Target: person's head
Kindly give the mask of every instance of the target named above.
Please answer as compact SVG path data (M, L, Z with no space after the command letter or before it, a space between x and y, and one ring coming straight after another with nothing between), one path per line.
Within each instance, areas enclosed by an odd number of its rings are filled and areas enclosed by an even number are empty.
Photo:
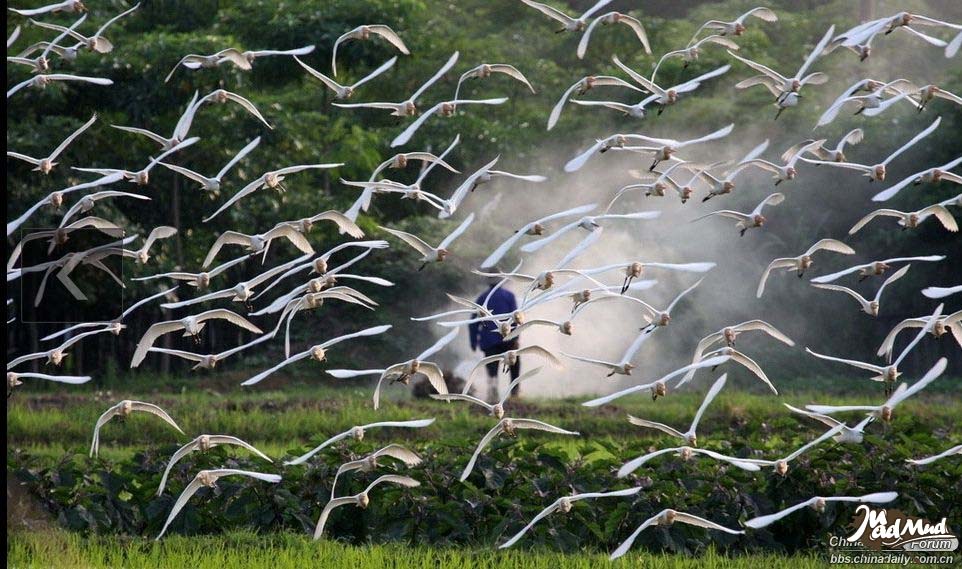
M486 282L489 289L495 286L501 281L501 277L495 276L490 276L486 278ZM491 268L489 272L492 274L502 274L503 272L499 265Z

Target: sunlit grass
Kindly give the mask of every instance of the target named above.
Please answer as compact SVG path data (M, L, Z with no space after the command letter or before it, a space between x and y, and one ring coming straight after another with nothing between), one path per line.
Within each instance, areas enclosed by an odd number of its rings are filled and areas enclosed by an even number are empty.
M372 408L369 389L294 386L284 391L241 392L228 398L215 392L199 390L154 393L146 395L122 391L105 394L87 390L67 396L49 396L44 392L18 391L8 400L7 435L10 447L53 458L68 453L88 453L93 424L102 412L116 401L129 397L157 403L167 410L190 437L203 433L235 435L248 441L276 457L354 426L378 421L435 418L437 423L426 429L412 429L394 433L399 440L430 442L446 433L456 438L480 438L495 422L484 410L471 405L410 398L402 392L390 393L378 411ZM681 428L687 426L703 395L699 392L681 392L653 401L647 394L630 396L596 409L582 406L583 399L523 400L508 408L509 415L537 418L583 434L579 439L558 440L559 447L576 448L593 438L659 440L658 433L629 425L625 419L629 413ZM792 438L799 428L816 430L820 424L788 412L783 403L801 406L811 402L839 404L879 404L882 393L829 397L813 391L780 395L748 393L731 389L722 392L705 414L699 429L702 440L709 441L713 432L727 432L733 424L745 424L765 433L766 446L780 448L784 437ZM186 439L154 416L135 414L122 423L114 421L103 427L101 451L106 459L121 459L150 446L184 443ZM930 433L934 428L953 424L962 413L962 401L923 393L899 407L894 427L872 425L871 430L900 430L918 425Z
M54 567L149 569L159 568L228 569L268 566L274 569L302 569L307 566L329 569L367 569L393 567L409 569L447 567L470 569L505 567L524 569L586 569L600 567L642 567L654 569L718 568L775 569L784 568L805 569L825 566L826 560L819 556L784 556L765 554L737 556L725 556L710 548L697 557L633 552L613 563L609 563L606 555L585 553L565 554L550 551L511 549L504 551L492 549L475 550L384 545L351 546L329 541L312 542L308 535L281 533L265 535L237 532L219 536L183 537L172 535L159 542L141 538L124 539L82 536L62 531L46 531L35 533L16 531L8 534L8 567L44 569Z

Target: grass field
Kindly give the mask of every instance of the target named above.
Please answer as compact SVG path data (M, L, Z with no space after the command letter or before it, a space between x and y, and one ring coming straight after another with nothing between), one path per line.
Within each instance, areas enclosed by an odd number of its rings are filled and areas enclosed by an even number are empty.
M203 433L231 434L250 442L274 457L355 426L377 421L437 418L436 424L426 429L395 431L392 437L421 442L436 441L443 431L453 438L482 436L494 423L480 408L468 405L410 398L401 389L388 390L378 411L371 408L371 388L312 386L297 382L280 390L230 391L230 384L194 384L189 388L183 383L141 379L125 388L105 392L83 387L56 391L18 389L8 401L7 434L10 447L57 458L64 453L87 453L94 422L106 408L125 397L152 402L166 409L191 437ZM703 396L703 385L694 390L670 394L653 402L648 395L629 396L595 409L579 405L587 398L534 401L522 400L508 407L508 414L535 418L582 432L583 438L628 439L654 444L667 439L656 432L631 426L624 419L630 413L678 427L689 423ZM714 429L727 432L733 424L760 430L774 450L783 445L785 435L818 433L819 423L793 416L781 403L802 407L807 403L854 404L877 404L882 396L881 386L865 385L858 395L825 395L817 389L783 393L778 396L744 392L730 386L711 404L699 428L700 439L710 441ZM102 432L101 451L106 458L118 459L154 444L171 444L183 438L162 422L145 415L134 415L124 424L110 423ZM959 383L954 378L943 378L899 408L898 418L931 433L953 426L962 414L962 399L943 396L937 388Z
M302 569L306 566L322 567L326 569L370 569L388 567L411 569L434 569L438 567L457 567L463 569L511 568L522 569L587 569L602 566L659 569L715 568L750 569L805 569L825 566L825 557L807 556L754 555L730 557L709 550L696 557L634 552L612 564L601 554L560 554L555 552L514 550L502 551L414 547L396 545L352 546L327 541L313 542L305 535L232 533L226 535L183 538L176 535L159 542L141 539L87 538L61 531L47 531L38 533L16 532L8 534L7 567L18 569L60 567L147 569L163 568L234 569L262 566L278 569Z

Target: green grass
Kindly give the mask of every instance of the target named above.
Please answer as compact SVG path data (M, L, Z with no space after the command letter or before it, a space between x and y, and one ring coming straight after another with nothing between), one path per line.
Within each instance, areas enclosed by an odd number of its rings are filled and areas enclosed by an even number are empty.
M227 569L268 566L274 569L302 569L306 567L322 567L326 569L369 569L385 567L418 568L457 567L463 569L502 568L535 569L586 569L598 567L643 567L653 569L715 568L724 567L739 569L805 569L825 566L827 559L817 556L746 555L729 557L709 549L697 557L633 552L614 563L609 563L605 554L566 554L537 550L471 550L448 548L407 547L402 545L351 546L329 541L313 542L309 536L286 533L263 535L237 532L219 536L183 537L173 535L160 542L139 538L127 539L87 537L62 531L27 532L17 531L8 535L7 566L19 569L61 567L147 569L164 568Z
M229 434L243 438L275 456L358 425L378 421L434 417L438 422L428 429L401 430L391 435L406 441L427 441L464 436L479 438L494 421L476 406L410 398L400 389L391 390L378 411L372 409L370 389L290 386L283 391L255 391L232 393L229 397L210 389L168 391L159 383L153 392L76 390L69 393L17 390L8 401L7 434L9 446L40 455L60 456L65 453L87 452L94 422L107 407L124 398L134 398L155 403L166 409L190 437L203 433ZM522 401L509 405L508 414L535 418L582 432L581 440L593 438L664 440L656 432L633 427L624 420L629 413L678 427L688 424L703 395L700 391L675 393L653 402L648 395L630 396L596 409L579 405L589 397L575 399ZM827 396L815 391L783 394L778 396L727 389L711 404L699 427L700 438L707 441L715 430L727 432L733 424L751 423L764 430L773 430L768 438L777 445L781 431L772 427L801 425L815 433L818 423L792 415L782 406L782 402L801 407L808 403L876 404L882 395L880 388L863 390L861 395ZM114 421L103 428L101 448L106 458L120 459L153 443L170 444L184 439L156 417L137 413L122 424ZM962 400L923 393L900 406L896 413L933 430L953 425L962 413Z

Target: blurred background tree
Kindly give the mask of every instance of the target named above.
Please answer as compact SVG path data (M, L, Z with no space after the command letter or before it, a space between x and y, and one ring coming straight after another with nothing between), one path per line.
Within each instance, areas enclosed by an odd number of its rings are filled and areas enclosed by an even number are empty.
M269 130L234 104L210 106L199 112L190 133L202 141L173 158L176 163L206 174L215 172L256 135L262 144L232 171L220 195L208 196L170 170L154 169L146 193L153 201L115 200L98 204L95 213L143 235L159 224L178 227L178 236L160 244L148 267L125 264L126 278L175 269L196 270L216 236L228 229L251 233L328 209L346 210L359 194L337 180L367 180L372 168L395 152L387 146L405 122L382 111L331 107L332 94L288 57L259 58L249 73L224 65L212 70L178 70L168 84L162 79L183 55L224 49L288 49L313 44L317 49L303 61L327 74L335 38L360 24L387 23L402 36L412 53L357 93L351 101L398 101L412 92L456 50L460 63L426 94L422 109L450 96L461 72L482 62L508 62L522 71L539 92L532 96L522 84L500 77L468 83L462 93L469 97L510 96L505 106L462 109L454 120L431 119L404 150L429 149L440 153L459 132L463 139L453 162L462 176L436 170L423 188L446 198L462 178L500 153L503 170L549 175L549 187L564 176L560 166L593 139L616 132L641 132L658 136L710 131L731 122L751 128L712 149L748 148L767 136L772 157L807 136L826 105L857 77L905 78L962 93L962 67L939 49L897 33L879 40L874 55L861 66L851 53L834 53L815 64L833 78L828 85L808 89L806 102L773 122L770 96L762 89L735 91L732 84L750 73L721 48L709 48L685 70L678 59L664 63L658 75L665 82L682 81L730 62L733 69L664 113L636 122L609 111L568 106L555 130L545 132L546 117L563 90L589 73L623 75L611 62L612 54L645 73L663 52L683 47L702 21L733 17L756 5L756 0L613 2L608 8L627 11L643 21L655 54L646 55L628 28L596 30L584 60L575 58L576 37L554 33L551 21L513 0L412 0L196 1L146 0L137 12L113 26L106 34L117 47L109 54L82 53L74 63L55 61L57 70L113 78L114 86L59 85L20 93L7 101L7 149L42 156L96 112L100 120L62 156L61 165L48 177L36 175L24 162L7 160L7 218L14 218L46 193L88 179L68 167L140 168L158 149L146 139L108 127L125 124L168 133L192 96L223 87L251 99L274 127ZM445 292L475 295L481 279L464 280L464 274L521 220L511 215L487 218L490 236L459 243L458 258L422 277L409 251L399 247L373 253L364 270L393 280L395 288L368 290L381 304L376 313L331 303L294 326L299 346L374 322L389 322L416 331L383 336L366 348L352 344L335 356L331 366L373 367L352 361L363 351L365 361L388 363L422 349L434 337L427 327L410 328L408 317L433 311ZM840 32L864 19L910 10L953 21L962 21L962 5L955 1L774 0L764 3L778 12L778 23L754 22L738 41L742 55L778 69L795 69L832 21ZM890 181L957 157L962 149L962 112L958 106L939 100L917 120L901 109L873 120L839 120L817 133L833 142L856 124L867 132L858 157L882 156L941 115L941 128L914 148L889 174ZM782 216L765 251L769 258L802 252L815 238L844 236L852 223L851 194L858 190L861 212L870 208L857 174L809 166L791 192L830 188L810 197L806 214ZM914 232L862 231L852 243L879 258L944 251L948 262L913 267L902 290L916 291L926 283L952 285L962 279L962 240L930 222ZM885 331L903 318L931 312L930 301L908 292L887 296L883 313L867 332L865 320L847 316L820 322L824 332L846 342L845 354L870 358ZM116 357L122 366L149 323L172 317L153 306L133 315L123 336L101 335L79 345L65 369L97 375ZM358 223L376 239L376 224L398 227L437 241L452 227L420 203L380 197ZM200 221L236 190L268 170L288 165L343 161L344 167L292 175L286 193L259 191L207 224ZM349 42L338 51L339 81L360 78L397 53L383 41ZM776 301L804 320L809 302L828 312L851 309L851 300L797 286L762 299L760 314ZM798 354L763 351L767 369L786 377L849 373ZM914 209L956 195L959 186L945 184L902 193L891 206ZM38 339L56 326L8 325L8 356L38 349ZM754 190L739 192L716 206L736 209L756 204L770 183L760 174ZM127 7L126 1L92 0L87 31ZM11 13L6 31L21 23L24 35L8 52L52 36ZM215 327L198 350L217 350L242 339L238 333ZM240 370L280 358L278 345L246 355L248 366L234 361L227 369ZM311 238L320 253L343 239L331 227L319 227ZM918 356L928 363L934 354L959 349L947 340L923 343ZM157 283L129 283L123 297L127 304L157 290ZM183 372L185 364L151 357L141 369ZM261 265L250 262L218 281L225 286L253 274ZM46 209L28 222L29 228L57 225L59 217ZM272 247L268 263L290 259L296 251L286 244ZM8 86L28 78L26 67L7 65ZM635 102L629 91L613 88L597 95ZM16 301L17 318L31 320L31 301ZM414 168L390 176L400 182L412 182L418 173ZM584 11L594 0L570 0L569 13ZM721 158L704 149L698 157L706 161L735 157L730 149ZM706 333L715 329L707 315L696 316ZM73 17L59 14L41 19L66 24ZM586 188L583 195L602 190L609 196L618 187ZM572 195L554 209L588 200ZM661 206L639 199L625 203L647 208ZM692 225L691 240L707 229ZM644 255L643 251L624 251L624 257ZM8 238L8 252L21 236ZM754 293L754 275L744 285ZM20 7L45 3L23 0ZM685 333L686 346L698 339Z

